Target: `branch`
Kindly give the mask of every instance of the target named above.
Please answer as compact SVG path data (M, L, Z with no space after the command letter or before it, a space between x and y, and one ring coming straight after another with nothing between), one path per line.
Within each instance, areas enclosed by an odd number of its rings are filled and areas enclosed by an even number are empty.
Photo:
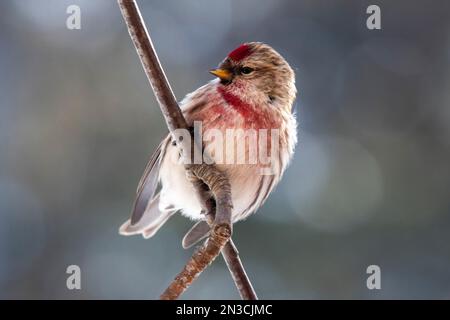
M210 220L211 230L210 236L203 246L197 249L181 271L161 296L161 299L177 299L209 264L215 259L222 249L222 253L242 298L247 299L256 299L256 295L242 265L236 248L231 241L232 228L231 219L232 202L231 197L231 188L227 177L215 165L197 164L185 164L187 176L193 185L204 212L209 217L214 217ZM172 135L176 140L182 156L187 157L183 150L201 151L201 147L196 144L195 139L188 141L176 139L175 130L184 129L188 131L189 127L180 109L162 68L147 30L135 0L118 0L119 6L144 69L152 87L168 127ZM214 195L212 200L210 194Z
M258 299L253 287L248 277L241 261L239 255L238 251L231 238L229 240L222 250L222 254L233 279L242 299L247 300L256 300Z
M229 240L222 250L222 254L233 279L242 299L245 300L258 300L257 296L249 279L244 268L239 256L238 251L231 238ZM213 214L207 214L207 221L210 226L213 224L214 220ZM212 212L212 210L209 211Z

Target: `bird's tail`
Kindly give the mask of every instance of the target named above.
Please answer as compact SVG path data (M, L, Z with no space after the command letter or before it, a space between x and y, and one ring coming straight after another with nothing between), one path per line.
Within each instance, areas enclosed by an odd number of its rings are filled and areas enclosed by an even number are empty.
M208 236L210 231L210 228L206 221L199 221L187 232L182 241L182 245L184 249L185 249L189 248Z
M141 219L135 224L131 224L131 219L127 220L119 229L119 234L126 236L141 234L145 239L152 237L162 226L177 210L166 210L162 211L158 208L159 204L159 193L151 202L146 209Z

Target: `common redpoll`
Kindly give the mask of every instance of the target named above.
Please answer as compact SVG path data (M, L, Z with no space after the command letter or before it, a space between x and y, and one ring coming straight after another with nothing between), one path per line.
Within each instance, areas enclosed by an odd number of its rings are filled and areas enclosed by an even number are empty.
M296 121L292 111L292 107L296 93L294 72L282 56L269 46L258 41L243 44L228 54L217 68L209 72L218 77L185 97L180 106L189 125L197 127L201 126L202 142L205 150L215 162L220 170L225 172L230 181L233 205L232 216L233 223L246 218L260 207L279 181L293 154L296 141ZM179 162L180 156L178 148L169 135L160 144L148 163L138 188L134 209L131 218L122 225L119 232L123 235L142 234L145 239L153 236L164 223L176 212L180 212L187 217L198 221L183 239L183 247L189 247L207 235L209 230L192 185L187 178L183 164Z

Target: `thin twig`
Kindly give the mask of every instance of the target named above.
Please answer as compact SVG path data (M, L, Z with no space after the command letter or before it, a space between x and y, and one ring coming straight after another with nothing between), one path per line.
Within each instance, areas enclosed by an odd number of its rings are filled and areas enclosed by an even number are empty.
M231 238L230 238L222 250L222 254L240 295L243 300L256 300L258 299L253 287L247 275L243 265L240 259L238 251ZM209 225L211 226L214 221L214 217L210 214L206 217ZM211 212L214 210L209 210Z
M243 300L256 300L258 299L253 287L248 277L241 261L236 247L233 242L231 238L229 240L222 250L222 254L234 281L237 288Z
M173 281L162 295L160 299L177 299L198 276L217 256L221 250L242 298L247 299L256 299L256 296L239 258L237 250L231 241L232 226L231 221L231 214L232 206L230 185L228 179L215 165L197 164L185 164L187 175L194 186L198 197L207 216L214 217L211 226L211 233L209 238L203 246L194 253L178 276ZM171 134L176 139L175 130L182 129L190 129L180 109L162 68L135 0L118 0L119 5L122 13L146 74L150 82ZM196 145L195 141L189 146L189 141L177 140L182 155L186 156L182 150L201 150L200 146ZM209 189L215 199L210 199ZM213 200L214 205L210 205Z

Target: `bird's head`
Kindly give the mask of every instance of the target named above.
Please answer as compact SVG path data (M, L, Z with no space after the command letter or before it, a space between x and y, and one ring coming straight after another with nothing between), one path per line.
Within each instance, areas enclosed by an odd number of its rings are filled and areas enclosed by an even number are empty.
M214 75L220 79L220 85L230 87L230 89L239 88L243 88L247 92L253 92L271 103L275 102L279 104L291 107L296 95L295 80L295 76L294 72L284 58L269 45L259 42L249 42L241 45L229 53L227 57L221 62L218 68L210 71Z

